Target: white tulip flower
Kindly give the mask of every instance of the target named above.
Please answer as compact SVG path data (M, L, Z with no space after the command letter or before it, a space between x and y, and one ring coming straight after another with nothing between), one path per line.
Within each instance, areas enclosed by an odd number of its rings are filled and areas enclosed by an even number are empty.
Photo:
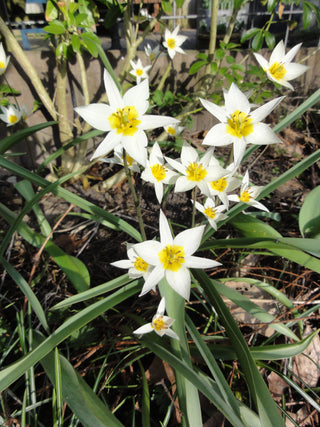
M92 104L75 108L76 112L93 127L100 130L108 132L107 136L104 139L93 154L92 159L106 155L118 145L122 144L128 154L141 165L145 166L147 158L147 148L148 140L145 131L178 123L176 119L167 116L145 115L149 107L149 91L148 80L144 80L139 84L129 89L122 98L118 88L109 73L105 69L104 74L104 83L109 102L109 105L103 104Z
M196 200L195 205L196 209L200 211L207 219L212 228L216 229L217 231L217 222L227 218L227 215L221 213L227 208L223 205L215 206L215 203L213 199L209 198L207 198L204 204L205 205L202 205L198 202Z
M163 212L161 210L159 222L160 226L160 242L154 240L142 242L135 245L135 250L139 256L149 264L154 267L149 276L146 280L142 290L140 296L144 295L152 289L165 277L168 283L179 295L188 300L190 296L191 280L189 268L202 268L200 269L212 268L222 264L210 259L193 256L193 253L199 248L205 227L205 225L182 231L173 239L169 224Z
M1 106L1 110L2 112L0 115L0 119L7 123L7 127L12 126L19 122L21 118L21 110L16 107L12 105L9 105L8 108Z
M179 336L175 332L170 329L170 327L174 322L176 320L164 315L165 309L165 300L164 296L161 300L156 313L153 317L151 323L149 323L140 327L133 332L135 334L140 334L140 335L152 332L153 331L162 337L162 336L166 335L172 338L179 340Z
M4 74L7 68L10 58L10 56L6 56L6 54L3 46L1 42L0 44L0 75Z
M279 104L283 97L279 97L252 111L250 103L246 95L240 91L237 85L232 83L229 91L224 93L225 101L225 106L221 107L207 100L200 99L203 106L221 122L210 129L204 139L202 144L212 146L224 146L229 144L233 144L234 154L234 162L236 167L239 166L244 154L247 144L265 145L270 144L281 143L281 141L267 124L260 122Z
M249 186L249 174L247 170L244 175L239 195L229 195L228 198L230 201L239 202L243 202L258 209L269 212L269 209L259 202L256 199L260 193L263 187L261 186Z
M197 186L203 194L207 194L207 186L209 182L220 178L226 172L221 166L210 166L210 161L213 155L213 149L209 149L200 159L196 149L192 147L188 143L184 142L181 152L181 156L180 160L174 160L166 157L167 162L175 169L183 175L177 179L174 192L182 192L190 190Z
M160 148L158 144L159 143L155 143L151 150L149 160L147 160L146 169L141 173L141 178L145 181L152 183L155 187L155 191L158 202L161 204L163 196L163 184L174 184L177 178L178 178L178 174L172 170L165 164L163 156Z
M141 60L139 58L136 63L134 61L130 60L130 63L132 67L132 69L130 72L130 74L136 78L137 85L138 84L142 81L141 80L149 78L147 73L151 67L151 65L150 65L143 67Z
M165 131L171 136L175 136L174 137L180 134L184 129L184 127L182 126L174 125L170 125L165 127Z
M152 269L153 268L136 253L134 244L127 244L127 251L128 259L116 261L110 264L114 266L123 269L128 269L128 274L130 278L134 279L142 277L145 279L149 276Z
M268 62L261 54L254 53L255 58L263 69L267 74L268 78L273 81L292 90L294 89L292 85L288 82L302 75L310 67L297 63L292 63L293 59L301 47L302 43L295 46L285 54L285 47L283 41L281 40L274 49Z
M147 44L147 46L145 48L145 52L146 54L149 58L151 62L155 61L155 60L158 56L160 52L160 46L158 45L153 48L149 45L151 44Z
M120 144L114 148L114 157L112 158L105 158L99 159L103 162L113 164L117 164L123 166L124 166L123 150L124 150L123 146ZM140 172L140 168L137 162L131 157L127 154L126 155L126 160L128 168L134 172Z
M186 53L179 47L184 43L187 38L186 36L178 35L178 34L180 27L179 24L171 33L167 28L165 31L165 40L162 45L166 48L171 59L173 59L175 55L177 52L182 54Z

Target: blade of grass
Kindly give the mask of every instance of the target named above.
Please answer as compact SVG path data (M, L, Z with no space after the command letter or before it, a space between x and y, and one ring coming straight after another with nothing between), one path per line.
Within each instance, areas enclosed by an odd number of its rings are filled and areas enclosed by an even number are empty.
M142 415L142 427L150 427L150 398L149 389L145 373L145 371L141 362L141 360L138 360L138 364L140 371L141 375L142 389L142 411L141 409Z

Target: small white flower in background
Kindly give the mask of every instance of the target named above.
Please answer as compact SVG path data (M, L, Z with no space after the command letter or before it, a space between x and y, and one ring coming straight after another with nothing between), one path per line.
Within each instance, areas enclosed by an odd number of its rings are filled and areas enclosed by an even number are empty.
M175 332L170 329L170 327L174 322L176 320L164 315L165 309L165 298L162 298L158 307L157 312L153 317L151 323L142 326L134 331L133 333L142 335L143 334L149 333L153 331L160 336L166 335L172 338L179 340L179 336Z
M128 269L128 273L129 277L134 279L142 277L145 279L148 277L152 269L153 268L138 255L135 250L134 244L129 244L128 242L127 247L127 251L128 259L116 261L110 264L114 266L123 269Z
M165 131L171 136L177 136L183 132L184 128L183 126L174 125L170 125L165 127Z
M132 67L132 71L131 69L130 74L136 78L137 83L138 85L141 81L141 80L149 78L148 77L147 71L151 68L151 65L144 67L143 66L141 61L139 57L136 64L134 61L130 60L130 61Z
M149 13L147 9L148 8L142 8L140 11L140 15L143 17L150 19L152 19L152 17Z
M244 176L240 190L239 196L237 195L229 195L228 198L230 201L239 202L243 202L258 209L269 212L269 209L255 199L257 198L260 193L263 187L261 186L249 186L249 174L247 170Z
M169 224L163 212L160 210L159 226L160 230L160 242L155 240L142 242L135 245L135 250L141 258L154 267L149 276L146 280L142 290L140 296L144 295L152 289L165 277L168 283L179 295L188 300L190 295L191 280L189 268L199 268L203 269L215 267L222 264L210 259L193 256L193 253L199 248L205 227L205 225L182 231L173 239Z
M147 44L147 46L145 46L145 52L146 54L152 62L157 58L160 52L160 47L161 46L157 45L153 48L149 45L151 44Z
M166 157L167 162L175 169L183 175L177 179L174 192L182 192L190 190L197 186L198 186L201 192L205 194L207 193L207 184L211 181L218 179L225 173L225 170L219 166L213 167L209 165L211 159L213 155L213 149L208 149L201 159L200 159L196 149L190 146L188 143L184 142L181 152L181 158L178 160L174 160Z
M22 104L22 106L20 108L21 119L24 120L25 120L32 114L32 110L28 109L29 108L25 105L27 104Z
M274 49L268 62L261 54L254 53L255 58L263 69L267 74L268 78L273 81L292 90L295 88L288 82L302 75L310 67L297 63L293 63L291 62L297 53L303 43L301 43L295 46L285 54L285 47L283 41L281 40Z
M202 205L198 202L196 200L195 205L196 209L200 211L207 219L210 225L216 230L217 230L217 222L227 218L227 215L221 213L227 208L223 205L215 206L215 203L213 199L209 198L207 198L204 204L205 205Z
M182 54L186 53L179 47L184 43L187 38L186 36L178 35L178 34L180 27L179 24L171 33L167 28L165 31L165 40L162 45L166 48L171 59L173 59L175 55L177 52Z
M124 166L123 150L123 146L120 144L114 148L114 157L112 158L105 158L99 159L103 162L113 164L117 164L123 166ZM126 155L126 160L128 168L130 169L134 172L140 172L140 168L137 162L131 157L127 154Z
M104 104L92 104L75 108L76 112L93 127L100 130L108 132L106 136L95 151L92 157L92 159L104 156L114 149L117 145L122 144L128 154L141 165L145 166L147 158L147 151L148 139L144 131L179 123L176 119L167 116L145 115L149 107L149 91L148 80L144 80L139 84L129 89L122 97L115 83L109 73L105 69L104 74L104 82L106 91L110 105Z
M272 130L270 126L261 122L280 102L284 97L277 98L250 112L251 108L250 102L245 94L241 92L236 84L232 83L229 91L224 93L225 102L225 106L221 107L207 100L200 99L203 106L221 122L210 129L204 139L202 144L212 146L223 146L233 143L234 161L236 167L239 166L244 154L247 144L268 145L266 144L282 143Z
M10 56L6 56L6 54L3 46L1 42L0 44L0 75L4 74L7 68L10 58Z
M8 108L1 106L1 110L2 112L0 115L0 119L7 123L7 127L12 126L19 122L21 118L21 110L16 107L10 104Z
M155 191L158 202L161 204L163 196L163 184L174 184L177 178L178 178L178 174L172 170L165 164L163 156L160 148L157 142L152 147L149 158L147 162L145 170L141 173L141 178L145 181L152 183L155 187Z

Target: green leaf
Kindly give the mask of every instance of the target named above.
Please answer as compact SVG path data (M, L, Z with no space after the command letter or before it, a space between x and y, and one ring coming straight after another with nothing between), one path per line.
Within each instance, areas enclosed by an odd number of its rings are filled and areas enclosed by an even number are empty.
M172 15L172 5L170 1L171 0L162 0L161 3L162 8L164 12L168 15Z
M261 31L255 35L252 41L252 49L255 51L257 51L261 49L263 44L263 34Z
M232 345L236 352L242 369L244 373L251 397L256 405L262 426L284 426L284 423L265 383L259 372L242 334L237 325L232 315L226 306L220 295L204 271L200 270L193 270L194 275L204 290L210 303L213 305L221 321L226 329L227 334L231 341Z
M79 419L82 425L86 427L120 427L124 425L112 414L110 410L98 397L92 390L81 376L73 367L65 357L58 355L60 367L62 394L62 398L68 405L72 411ZM54 353L52 352L40 360L41 364L45 370L53 386L55 386L57 376L55 370L55 360ZM44 342L44 337L38 332L34 330L34 340L37 346Z
M249 40L254 37L254 36L260 32L260 29L254 27L244 33L241 38L241 43L245 42L245 41Z
M86 325L97 317L116 305L130 297L141 290L141 282L135 281L115 292L111 295L90 305L76 314L70 317L36 348L30 352L24 357L1 371L0 372L0 391L4 390L8 387L28 370L54 349L58 344L62 342L80 328Z
M312 9L308 3L307 2L303 2L303 29L307 29L310 25L312 21L313 17L313 13Z
M217 49L215 52L215 58L218 60L222 60L226 54L225 50L221 49Z
M56 4L56 3L51 0L47 0L45 13L45 17L47 21L52 21L58 18L58 8Z
M76 3L69 3L69 11L72 15L73 14L78 10L79 5Z
M315 188L307 195L299 213L299 228L302 235L316 238L320 239L320 185Z
M205 61L198 61L194 63L193 63L190 68L189 71L189 75L191 75L195 74L203 67L208 63Z
M235 62L235 58L233 56L229 55L227 56L226 57L226 62L229 64L234 64Z
M54 21L49 22L49 25L44 27L43 30L51 34L58 35L60 35L66 32L66 29L62 22L58 20L54 20Z
M4 268L14 281L28 300L33 310L37 316L44 329L49 333L49 328L47 322L45 314L39 301L29 285L26 281L14 267L2 257L0 257L0 262Z
M90 33L86 32L82 33L81 33L80 37L81 37L86 48L93 57L98 57L98 53L97 44L95 40L92 40L91 36L90 38Z
M247 237L268 237L276 239L282 237L280 233L275 230L274 228L258 219L254 217L240 213L235 217L230 220L230 221L233 226Z
M79 36L75 34L72 34L71 37L71 44L74 51L75 52L80 52L80 50L81 42Z
M183 5L185 1L186 0L175 0L177 8L181 8Z
M275 45L276 40L274 35L272 34L268 31L264 31L264 35L266 43L269 49L273 49Z

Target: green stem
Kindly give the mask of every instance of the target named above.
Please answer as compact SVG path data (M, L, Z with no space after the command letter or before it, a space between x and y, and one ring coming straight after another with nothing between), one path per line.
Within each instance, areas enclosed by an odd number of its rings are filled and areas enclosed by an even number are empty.
M162 91L163 87L168 76L171 70L172 66L172 62L170 59L170 61L165 72L164 73L159 84L157 88L157 90Z
M214 57L216 47L217 33L217 22L219 6L219 0L211 0L211 12L210 33L210 38L209 45L208 58L209 62L204 73L209 74L211 73L211 64L210 64Z
M132 177L131 172L128 166L127 159L126 151L127 150L123 149L123 159L124 167L127 178L129 185L133 198L138 220L140 230L143 241L147 240L141 211L140 201L135 190L132 180Z
M195 205L196 199L196 187L194 187L192 191L192 198L193 204L192 215L191 228L193 228L195 224L195 219L196 209Z

